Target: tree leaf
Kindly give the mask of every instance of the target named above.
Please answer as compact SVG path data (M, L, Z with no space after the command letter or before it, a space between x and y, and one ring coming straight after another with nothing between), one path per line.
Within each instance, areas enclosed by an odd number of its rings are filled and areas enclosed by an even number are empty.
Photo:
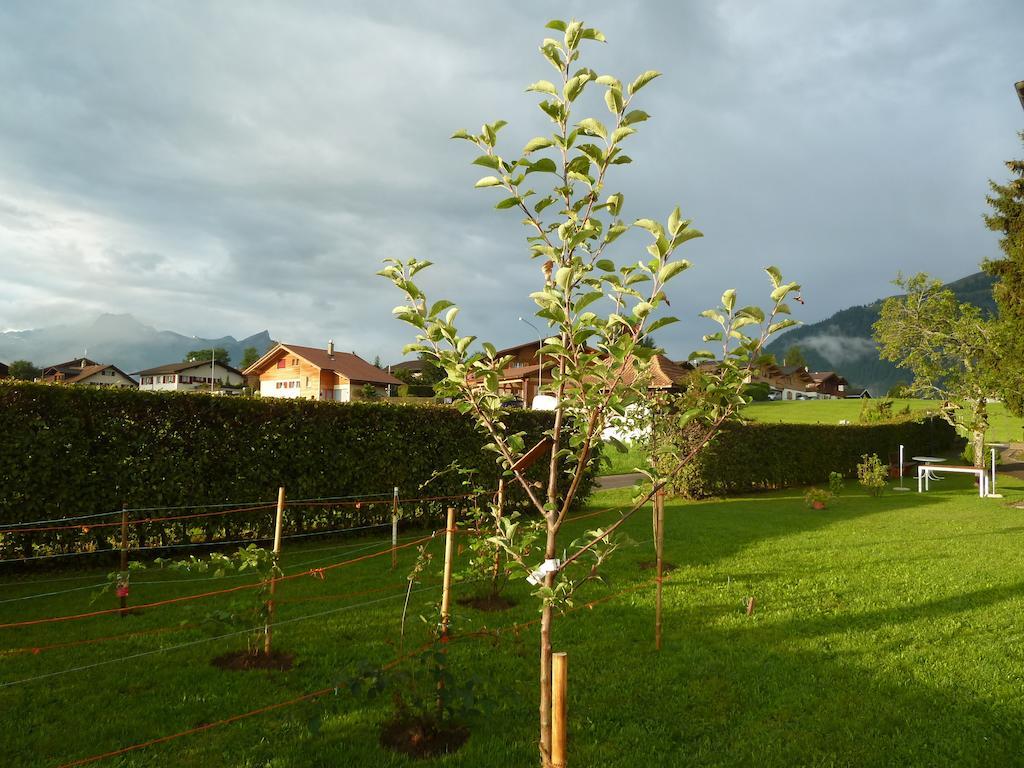
M502 185L502 180L494 176L488 176L482 178L475 183L475 188L482 188Z
M501 210L512 208L517 206L521 203L521 198L513 196L513 197L506 198L498 202L495 206L496 209Z
M663 284L678 274L690 268L691 264L688 260L676 260L678 261L669 262L662 266L657 275L658 281Z
M524 148L522 154L526 155L538 150L552 146L553 142L550 138L544 137L535 137L528 142Z
M660 72L652 70L648 70L637 77L629 87L629 93L632 95L654 79L660 76Z
M596 135L603 139L607 140L607 130L603 124L593 118L586 118L578 123L577 126L580 131L589 135Z
M526 92L541 92L558 97L558 92L554 84L546 80L540 80L530 84L526 89Z

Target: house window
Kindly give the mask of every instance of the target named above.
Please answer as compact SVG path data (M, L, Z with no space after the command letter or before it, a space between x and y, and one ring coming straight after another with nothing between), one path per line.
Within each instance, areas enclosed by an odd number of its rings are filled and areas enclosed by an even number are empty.
M277 368L282 369L286 367L286 358L283 357L277 361Z

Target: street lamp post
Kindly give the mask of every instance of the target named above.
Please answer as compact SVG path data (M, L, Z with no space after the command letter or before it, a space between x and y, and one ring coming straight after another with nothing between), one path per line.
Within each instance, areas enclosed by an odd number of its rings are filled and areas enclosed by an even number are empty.
M543 345L543 337L541 333L533 323L526 319L520 316L518 320L528 325L537 333L539 345L538 348L538 382L536 395L539 395L542 387L542 364L543 362L541 349ZM524 407L527 405L524 401Z
M211 351L211 389L210 387L211 394L214 394L215 368L215 348L212 348Z

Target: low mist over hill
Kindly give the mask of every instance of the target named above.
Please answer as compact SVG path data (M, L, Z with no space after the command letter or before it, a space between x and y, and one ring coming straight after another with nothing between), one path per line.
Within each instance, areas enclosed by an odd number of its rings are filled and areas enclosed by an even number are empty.
M868 388L874 396L883 396L895 383L911 381L911 374L880 358L872 334L872 326L877 319L883 299L873 303L841 310L823 321L795 328L787 332L768 345L767 349L781 361L789 347L798 345L811 370L836 370L854 385ZM970 302L988 313L995 313L995 304L992 295L993 278L981 271L948 284L962 302Z
M187 353L198 348L223 347L231 354L231 364L238 365L247 347L255 347L261 354L273 343L267 330L239 340L229 336L213 339L198 338L169 331L159 331L127 314L103 314L90 323L75 325L62 325L30 330L0 333L0 360L9 364L12 360L27 359L41 367L86 355L98 362L114 364L128 373L163 364L182 360Z

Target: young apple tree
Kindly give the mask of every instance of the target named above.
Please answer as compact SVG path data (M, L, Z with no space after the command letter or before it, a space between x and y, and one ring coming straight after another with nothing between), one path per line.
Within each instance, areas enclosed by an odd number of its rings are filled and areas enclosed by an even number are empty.
M406 299L393 313L416 329L416 341L405 348L435 362L446 374L438 389L485 432L510 482L518 484L540 519L545 562L539 565L520 554L517 523L497 518L495 538L524 576L529 573L541 602L539 736L542 765L551 764L551 664L553 617L617 545L612 534L704 446L744 402L741 391L769 336L793 324L785 299L800 289L796 283L785 283L774 266L766 269L772 284L770 310L738 305L735 290L726 290L718 308L702 313L721 328L705 338L722 342L719 354L695 353L696 357L720 358L700 376L700 390L690 398L691 407L677 415L678 427L700 427L700 440L663 469L651 470L652 485L609 526L592 531L567 546L558 536L588 467L597 458L604 428L644 403L648 393L643 372L656 351L645 340L651 332L677 321L661 314L668 286L691 266L675 252L700 233L675 207L663 222L652 218L623 219L624 195L608 189L610 175L632 161L624 150L649 116L633 103L659 72L645 71L629 83L580 65L581 45L605 36L580 22L553 21L546 26L561 35L543 40L539 50L557 77L532 83L526 90L540 94L539 107L550 123L549 132L531 139L522 150L509 157L498 152L498 134L505 121L485 124L479 134L458 130L452 137L470 143L479 154L473 162L491 172L475 184L502 193L496 209L518 212L528 232L526 257L541 262L537 290L529 295L548 330L541 352L552 377L545 390L555 401L550 437L556 450L549 452L545 483L537 487L512 468L528 449L522 434L508 431L499 381L511 358L498 356L493 345L461 333L456 325L457 306L446 300L430 302L415 280L429 261L388 259L380 274L392 281ZM612 259L613 245L633 227L649 235L646 255ZM602 119L578 114L580 98L598 88L608 112Z

